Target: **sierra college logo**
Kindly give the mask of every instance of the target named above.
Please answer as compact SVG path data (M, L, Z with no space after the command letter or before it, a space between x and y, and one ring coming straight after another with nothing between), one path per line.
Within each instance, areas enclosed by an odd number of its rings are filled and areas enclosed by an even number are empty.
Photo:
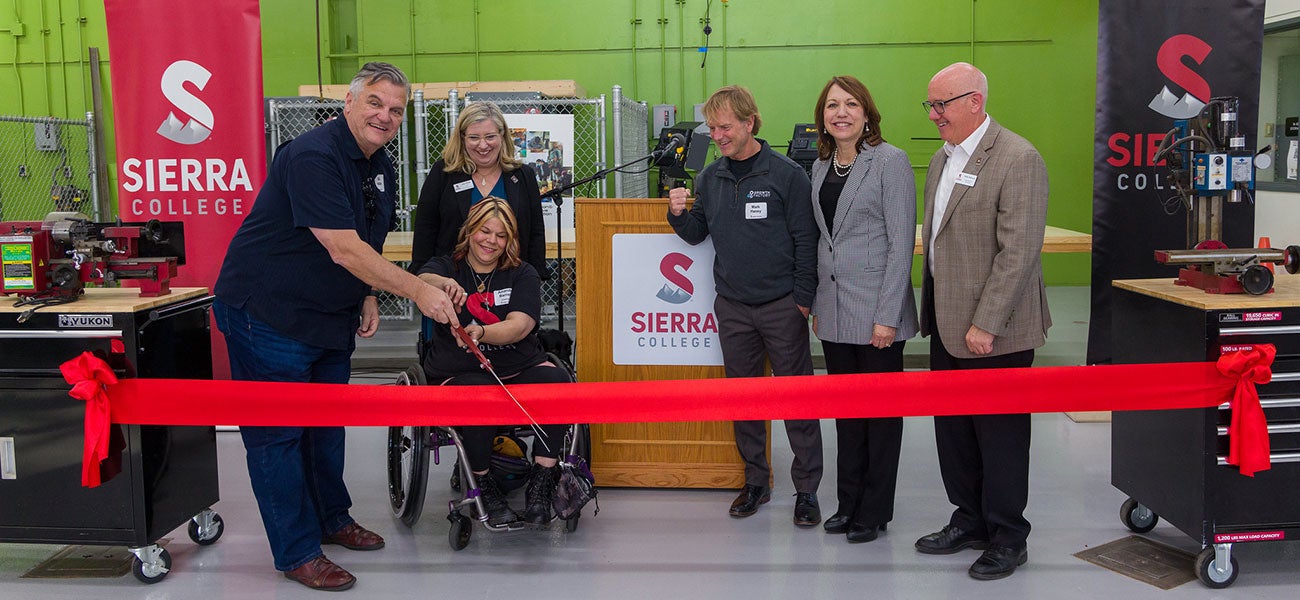
M1175 119L1190 119L1198 116L1211 97L1210 86L1207 81L1183 62L1184 57L1190 58L1199 66L1213 49L1208 43L1192 35L1180 34L1171 37L1163 43L1158 51L1156 62L1160 71L1167 79L1185 90L1181 98L1172 93L1167 85L1150 101L1148 107L1159 114Z
M665 255L660 264L660 272L667 281L656 294L656 297L671 304L683 304L691 299L694 292L693 282L684 274L694 262L691 258L681 253L673 252ZM680 267L681 271L676 270Z
M191 117L183 124L173 111L169 111L167 117L157 130L158 134L174 142L187 145L197 144L208 138L212 131L214 119L212 111L208 105L185 89L185 84L192 83L200 92L204 89L211 77L211 72L199 64L186 60L180 60L170 64L161 77L161 90L168 101L183 114Z

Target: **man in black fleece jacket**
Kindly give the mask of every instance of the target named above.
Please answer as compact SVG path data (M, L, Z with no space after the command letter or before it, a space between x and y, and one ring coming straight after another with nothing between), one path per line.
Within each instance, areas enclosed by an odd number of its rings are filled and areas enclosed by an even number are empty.
M813 374L807 320L816 289L816 246L818 235L812 212L810 183L803 169L756 137L761 121L752 93L740 86L725 86L709 97L703 110L711 137L723 157L704 168L695 179L697 195L689 212L686 208L689 190L681 187L670 191L668 222L685 242L696 245L711 235L716 254L714 272L717 296L714 307L727 377L761 377L765 361L770 361L774 376ZM820 423L816 420L786 420L785 425L794 457L791 472L796 494L794 523L805 528L815 526L821 519L816 493L823 469ZM762 421L735 421L736 444L745 464L746 485L729 509L732 517L747 517L770 499L771 470L767 455L766 423Z

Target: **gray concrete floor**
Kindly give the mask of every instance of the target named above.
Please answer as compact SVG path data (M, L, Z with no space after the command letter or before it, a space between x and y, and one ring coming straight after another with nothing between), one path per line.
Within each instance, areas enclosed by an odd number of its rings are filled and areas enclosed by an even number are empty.
M969 579L965 570L978 555L974 550L950 556L920 555L912 547L916 538L943 526L950 511L938 473L930 418L907 418L894 521L878 541L850 546L842 537L791 525L792 493L786 472L792 456L783 434L772 440L777 486L772 502L748 519L732 519L725 514L734 491L602 489L598 516L588 506L576 532L566 534L558 523L549 530L493 534L478 527L465 551L453 552L447 545L446 501L456 497L447 486L451 459L433 467L424 518L411 529L389 516L384 465L384 429L350 428L348 479L354 502L353 516L388 539L386 548L376 552L354 552L327 546L328 555L360 578L352 597L376 598L469 596L476 598L548 599L619 598L963 598L969 600L1026 598L1278 599L1297 592L1300 551L1293 542L1238 545L1233 551L1242 572L1229 590L1209 590L1194 580L1167 592L1077 559L1072 554L1131 534L1118 520L1123 494L1109 485L1110 429L1108 423L1076 423L1057 413L1033 417L1029 562L1008 579L988 583ZM174 569L163 582L147 587L130 576L117 579L22 579L21 574L58 550L57 546L0 544L0 596L47 599L128 598L168 599L313 598L321 596L276 574L249 486L238 434L218 434L222 500L215 507L228 527L220 541L205 548L192 543L182 528L169 536ZM1039 354L1040 364L1080 364L1083 356L1088 304L1086 288L1053 288L1050 300L1056 322L1049 344ZM828 463L820 494L825 515L834 511L834 426L824 422ZM1164 522L1146 536L1192 553L1199 544ZM392 371L357 371L355 383L391 383ZM912 342L907 355L925 356L925 342Z

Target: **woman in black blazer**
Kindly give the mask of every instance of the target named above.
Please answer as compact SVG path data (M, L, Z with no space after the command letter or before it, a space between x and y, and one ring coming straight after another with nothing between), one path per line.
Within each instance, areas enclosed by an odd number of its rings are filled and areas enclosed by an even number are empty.
M415 215L411 269L416 271L433 257L451 254L459 231L472 205L490 195L505 199L517 217L521 259L531 264L542 279L548 278L545 253L545 233L538 182L534 170L514 157L514 147L502 111L492 102L475 102L466 106L459 116L454 132L444 149L441 158L433 164L421 190Z

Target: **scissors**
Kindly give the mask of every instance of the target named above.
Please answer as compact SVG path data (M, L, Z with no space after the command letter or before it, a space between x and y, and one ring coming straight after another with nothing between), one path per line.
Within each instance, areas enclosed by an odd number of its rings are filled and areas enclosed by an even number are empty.
M457 324L450 327L452 332L465 346L467 350L472 353L479 362L481 367L492 375L496 381L509 397L530 421L530 426L535 433L536 439L540 441L545 449L550 452L549 446L546 442L545 435L541 432L539 424L516 398L504 384L493 368L490 360L484 355L475 342L465 329Z

